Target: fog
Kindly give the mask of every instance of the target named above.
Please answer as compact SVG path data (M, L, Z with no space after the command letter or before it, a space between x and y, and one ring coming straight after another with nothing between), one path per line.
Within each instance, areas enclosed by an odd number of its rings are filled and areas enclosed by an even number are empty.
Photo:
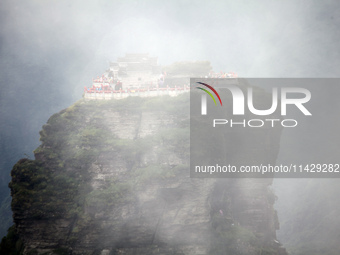
M251 1L125 1L100 1L96 3L89 1L3 1L1 5L1 19L2 55L14 57L26 64L41 64L58 56L65 65L69 66L63 75L69 80L80 71L93 75L107 67L107 61L114 60L128 52L146 52L159 57L159 64L167 64L181 60L210 60L216 70L236 70L240 76L252 77L335 77L338 72L339 50L337 42L340 38L338 29L339 19L339 6L336 1L325 1L321 4L317 1L259 1L255 3Z
M315 0L289 1L117 1L42 1L37 0L25 1L2 0L0 4L0 140L0 149L2 156L0 167L1 191L1 202L8 194L9 173L13 164L19 159L26 156L33 158L32 152L39 144L39 131L50 115L61 110L81 98L83 87L91 85L91 80L108 68L108 63L128 53L148 53L153 56L157 56L159 64L164 65L183 60L209 60L215 71L235 71L241 77L340 77L340 4L337 0L319 1ZM294 191L286 192L291 182L287 181L278 188L280 201L280 195L289 194ZM284 208L289 213L288 204L279 204L279 208Z

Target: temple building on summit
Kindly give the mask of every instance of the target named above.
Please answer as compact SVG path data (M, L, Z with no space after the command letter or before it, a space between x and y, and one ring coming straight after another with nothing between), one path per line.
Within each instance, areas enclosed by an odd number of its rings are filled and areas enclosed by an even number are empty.
M156 86L161 78L162 80L162 70L160 64L158 66L157 57L152 57L147 54L126 54L125 57L121 57L117 59L117 62L110 62L108 77L113 78L113 80L119 80L123 84L125 88L132 88L151 87Z
M116 62L109 62L109 68L102 75L92 79L92 86L84 86L84 99L122 99L130 96L147 97L159 96L163 95L176 96L190 90L190 77L209 78L236 78L237 74L230 72L229 73L223 72L217 73L213 72L209 61L186 61L176 62L167 66L159 66L157 57L153 57L148 54L130 54L118 58Z

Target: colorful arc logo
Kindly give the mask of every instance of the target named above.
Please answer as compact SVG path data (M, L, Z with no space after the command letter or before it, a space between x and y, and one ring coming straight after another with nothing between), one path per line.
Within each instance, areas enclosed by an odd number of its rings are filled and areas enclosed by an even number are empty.
M215 94L218 98L221 105L222 107L222 102L220 97L216 90L211 86L202 82L196 82L207 87L215 93ZM216 101L212 94L207 90L203 88L199 87L195 87L204 91L208 94L210 95L214 102L216 106L217 105Z
M201 113L202 115L206 115L207 113L207 103L206 94L202 94L201 109ZM196 82L198 83L204 86L205 86L215 93L215 94L218 98L221 105L222 107L222 102L220 97L216 90L211 86L205 83L201 82ZM217 105L216 101L212 93L205 89L200 87L195 87L197 88L204 91L208 94L210 95L210 96L213 100L215 104L216 105Z

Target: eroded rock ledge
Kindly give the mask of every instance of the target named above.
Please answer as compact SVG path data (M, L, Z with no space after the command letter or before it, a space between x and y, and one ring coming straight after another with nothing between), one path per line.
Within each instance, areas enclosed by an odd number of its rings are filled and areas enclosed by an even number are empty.
M10 186L12 193L17 251L27 254L123 254L127 255L174 254L286 254L285 249L275 242L278 223L274 207L275 195L270 191L271 179L194 179L189 177L189 95L182 95L176 98L165 97L148 99L130 98L121 101L97 102L80 101L74 105L52 116L41 132L41 145L35 152L35 160L23 159L14 166Z

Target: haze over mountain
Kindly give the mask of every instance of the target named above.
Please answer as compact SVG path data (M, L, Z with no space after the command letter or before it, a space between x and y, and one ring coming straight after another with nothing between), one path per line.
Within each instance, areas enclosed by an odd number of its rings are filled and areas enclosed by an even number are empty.
M0 164L0 200L4 201L1 205L1 234L6 235L6 229L10 226L9 195L8 183L10 179L9 173L14 163L23 157L33 157L32 151L39 146L39 130L52 114L65 108L81 97L83 87L90 84L92 78L102 73L108 66L108 62L128 52L146 52L159 57L159 64L166 65L182 60L209 60L216 71L235 71L242 77L339 77L340 43L340 5L337 0L321 1L221 1L98 1L19 1L3 0L0 5L0 150L2 157ZM296 216L286 214L285 222ZM293 207L299 204L298 200L289 206ZM291 212L286 203L285 213ZM293 184L292 194L298 188ZM281 196L288 194L281 191ZM303 199L311 199L308 195Z

